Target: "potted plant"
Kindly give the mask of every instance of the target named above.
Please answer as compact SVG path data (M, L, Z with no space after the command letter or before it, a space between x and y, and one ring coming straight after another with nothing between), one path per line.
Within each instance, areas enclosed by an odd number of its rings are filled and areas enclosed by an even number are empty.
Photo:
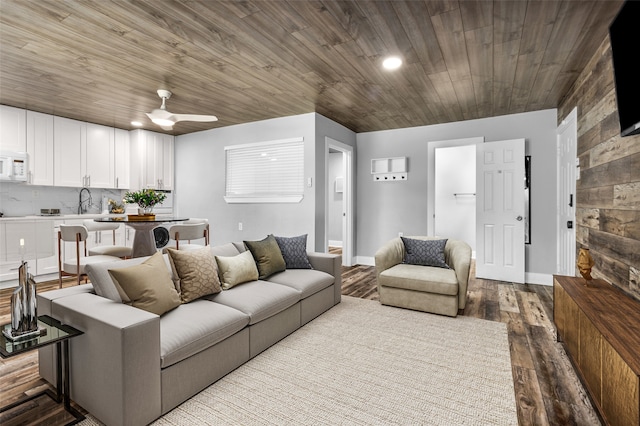
M166 195L164 193L158 192L152 189L142 189L142 190L134 192L127 191L124 196L123 202L127 204L138 204L138 211L139 215L151 215L153 207L166 199Z

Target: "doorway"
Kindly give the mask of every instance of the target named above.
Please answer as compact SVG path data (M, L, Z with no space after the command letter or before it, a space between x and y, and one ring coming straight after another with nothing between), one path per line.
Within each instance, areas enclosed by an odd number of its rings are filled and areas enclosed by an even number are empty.
M557 231L557 273L561 275L574 276L576 259L576 234L575 230L576 200L576 179L579 179L579 165L577 155L577 108L574 108L568 116L562 122L557 130L557 151L558 155L557 168L558 183L557 196L557 210L558 214Z
M342 249L342 266L353 266L353 147L330 138L326 137L325 142L325 237L325 251L327 252L330 245L334 246L339 245Z

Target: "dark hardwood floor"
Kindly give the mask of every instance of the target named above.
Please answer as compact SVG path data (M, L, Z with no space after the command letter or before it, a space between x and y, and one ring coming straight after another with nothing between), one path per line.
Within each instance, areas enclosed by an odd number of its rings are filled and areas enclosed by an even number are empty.
M493 321L500 321L507 324L519 425L601 425L587 395L561 345L556 342L552 317L553 313L552 287L526 284L522 285L486 280L476 279L473 267L469 283L467 306L463 315ZM32 395L50 386L43 379L39 378L37 365L38 359L37 350L23 355L0 360L0 406L4 406L27 395ZM41 397L13 412L0 414L0 424L4 426L15 425L61 425L71 421L72 417L46 397ZM378 300L374 267L359 265L342 269L342 294L373 300ZM0 290L0 323L9 322L10 289ZM42 283L37 286L39 292L57 288L57 281L52 283ZM65 286L76 285L71 279ZM340 253L339 249L329 251Z

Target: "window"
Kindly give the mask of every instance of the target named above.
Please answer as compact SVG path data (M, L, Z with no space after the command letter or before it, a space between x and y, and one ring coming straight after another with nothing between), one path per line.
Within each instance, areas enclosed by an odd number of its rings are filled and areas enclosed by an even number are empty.
M225 147L226 179L225 199L227 203L296 203L302 201L304 188L304 148L303 137L297 138Z

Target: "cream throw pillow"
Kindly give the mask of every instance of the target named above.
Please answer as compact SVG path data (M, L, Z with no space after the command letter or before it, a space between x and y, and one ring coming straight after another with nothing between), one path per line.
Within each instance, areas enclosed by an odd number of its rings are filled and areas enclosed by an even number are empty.
M175 288L166 264L161 253L157 252L141 264L132 267L110 269L109 273L114 281L120 286L130 301L129 305L160 315L171 310L180 305L180 297Z
M222 289L226 290L231 288L236 285L250 281L258 280L258 271L253 257L250 251L246 251L238 255L230 257L222 256L215 256L219 271L220 276L222 283Z
M221 292L221 285L219 277L217 264L209 246L200 249L188 250L178 250L170 248L167 249L174 273L179 279L179 287L181 302L188 303L203 296Z

